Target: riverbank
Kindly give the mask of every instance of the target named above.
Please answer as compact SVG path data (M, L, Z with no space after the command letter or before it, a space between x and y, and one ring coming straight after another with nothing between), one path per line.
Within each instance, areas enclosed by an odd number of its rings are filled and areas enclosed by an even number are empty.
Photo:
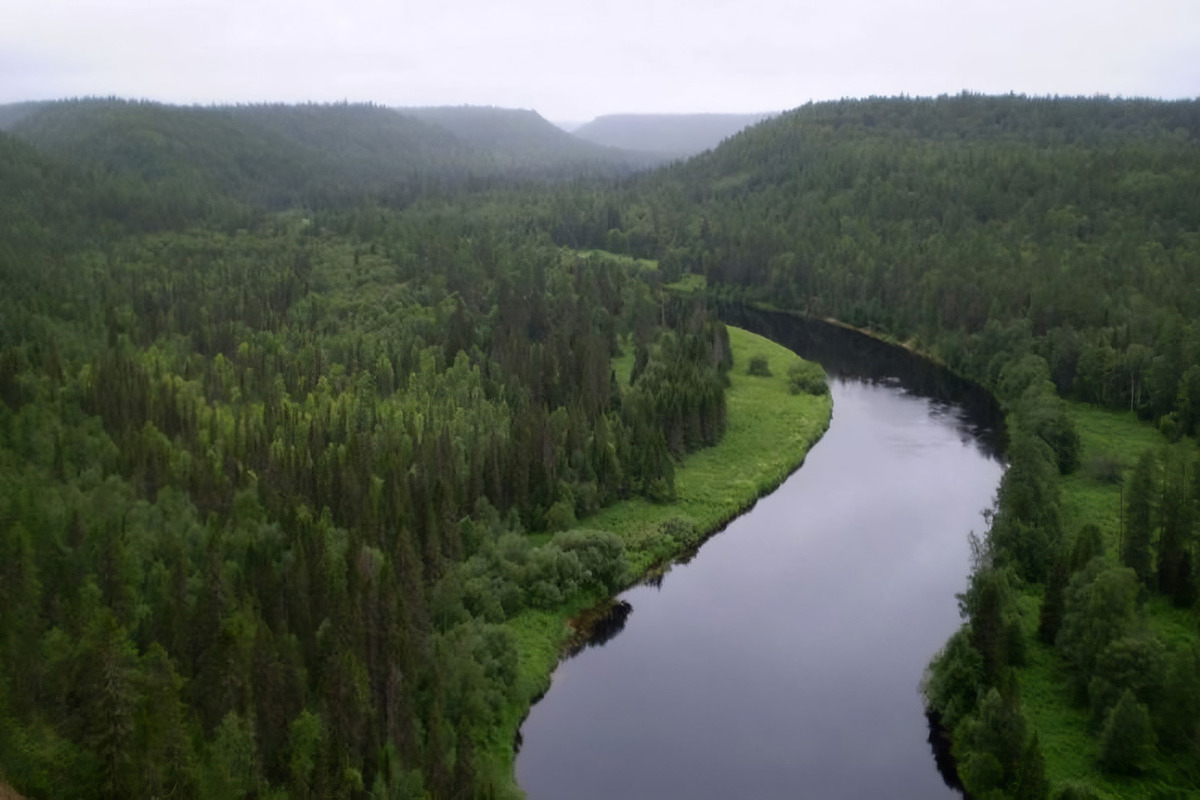
M1036 635L1044 587L1034 585L1021 593L1020 606L1029 649L1027 665L1017 670L1024 708L1032 728L1037 731L1045 761L1046 775L1052 785L1087 785L1101 798L1168 796L1190 796L1196 789L1194 756L1186 752L1156 749L1141 775L1108 775L1099 768L1101 752L1100 737L1087 704L1080 705L1072 696L1072 675L1058 648L1040 643ZM1106 562L1113 565L1119 564L1122 498L1121 486L1124 481L1127 502L1131 474L1140 454L1146 450L1157 451L1167 443L1159 431L1130 412L1114 412L1070 402L1068 407L1081 439L1081 469L1062 480L1063 530L1070 542L1084 525L1095 524L1104 536ZM1190 647L1199 647L1196 610L1176 608L1162 596L1150 596L1144 608L1149 631L1165 646L1165 660ZM1190 443L1176 447L1193 448Z
M744 330L729 327L734 360L727 397L728 424L720 444L689 455L676 469L677 500L668 504L654 504L640 498L619 503L584 521L580 528L615 532L625 541L633 584L642 580L689 551L779 485L803 462L806 455L828 427L832 412L831 396L792 395L787 386L787 367L799 358L783 346ZM571 635L570 618L604 598L582 597L555 612L526 611L506 623L518 646L518 700L506 707L504 721L488 745L488 756L513 781L513 741L532 704L546 691L563 647ZM766 358L771 375L764 377L747 375L747 366L754 357ZM622 384L627 381L632 363L631 347L628 354L613 365ZM521 792L512 782L508 794L516 798Z
M1200 651L1195 602L1175 606L1159 590L1159 575L1151 568L1141 582L1133 570L1123 567L1122 541L1135 521L1129 509L1140 491L1152 522L1146 533L1152 567L1168 500L1185 509L1196 462L1195 442L1168 443L1156 429L1131 414L1063 401L1063 410L1079 440L1077 468L1059 478L1048 450L1039 455L1029 447L1031 433L1012 450L1013 462L999 493L1000 500L987 536L989 559L979 561L964 601L970 619L936 658L924 685L927 701L950 721L955 759L967 790L979 797L1077 798L1111 800L1120 797L1192 797L1200 786L1195 769L1196 709L1200 707L1200 679L1194 665ZM1030 475L1037 475L1042 493L1031 506L1051 520L1056 535L1045 558L1047 579L1021 578L1022 551L1014 547L1014 497L1030 497ZM1017 545L1035 541L1028 525Z

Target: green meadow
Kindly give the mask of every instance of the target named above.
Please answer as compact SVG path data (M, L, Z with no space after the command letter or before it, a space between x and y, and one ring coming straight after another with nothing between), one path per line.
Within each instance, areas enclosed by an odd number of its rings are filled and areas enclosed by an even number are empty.
M1195 781L1193 754L1159 755L1141 777L1110 776L1097 768L1100 746L1088 706L1075 703L1067 665L1056 651L1036 639L1042 587L1032 587L1019 599L1028 646L1028 665L1018 671L1023 706L1033 729L1037 732L1046 762L1046 774L1053 784L1073 783L1086 784L1112 798L1188 797L1175 787L1190 785ZM1127 480L1140 453L1148 448L1163 448L1167 443L1158 431L1129 412L1115 412L1077 404L1069 404L1082 444L1081 469L1063 479L1063 529L1068 541L1086 524L1097 524L1105 535L1107 559L1118 562L1123 480ZM1197 641L1197 612L1173 608L1166 598L1152 597L1147 604L1148 623L1170 652Z

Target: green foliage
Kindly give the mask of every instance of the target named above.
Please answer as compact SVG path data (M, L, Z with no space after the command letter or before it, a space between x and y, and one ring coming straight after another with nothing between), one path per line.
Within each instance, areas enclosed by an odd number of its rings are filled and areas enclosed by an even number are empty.
M0 768L19 789L45 793L57 783L75 796L342 794L377 785L398 797L493 786L499 763L489 741L513 702L520 676L515 647L495 625L531 608L554 609L620 589L631 576L623 544L613 533L574 531L576 521L629 496L673 497L676 454L717 442L724 428L728 338L706 307L643 305L642 266L581 259L478 213L430 205L401 213L368 207L310 215L254 216L240 204L275 202L253 192L303 192L303 164L285 165L252 188L216 163L238 154L220 143L248 126L258 131L241 144L307 135L326 142L331 117L352 123L343 145L370 149L377 110L255 109L227 118L150 106L101 103L57 106L53 114L80 114L46 139L82 137L79 158L118 159L86 180L2 136L0 168L29 199L26 215L4 217L0 269L7 291L0 301L0 548L5 624L0 631L0 658L7 667L0 696ZM613 376L612 358L621 337L644 336L647 373L626 399ZM123 163L113 144L135 130L151 131L140 163ZM370 162L342 153L313 185ZM205 172L184 194L175 191L192 166ZM90 126L94 114L108 115L103 136ZM144 181L130 176L142 169L162 171ZM312 204L338 206L332 194Z
M217 729L215 737L207 749L196 783L201 798L238 798L250 796L257 792L258 784L254 732L252 726L235 712L230 711Z
M1004 614L1011 592L1008 574L1002 570L984 567L975 570L972 574L967 592L960 599L960 607L968 622L968 636L971 648L981 657L981 685L994 687L1000 684L1004 668L1007 664Z
M321 745L321 718L305 708L290 725L288 746L289 752L289 776L291 784L299 794L311 789Z
M1200 740L1200 646L1193 642L1189 647L1182 648L1172 655L1168 664L1162 690L1154 707L1156 727L1159 740L1166 746L1182 750L1196 745Z
M966 790L974 796L986 796L998 790L1003 791L1016 784L1022 751L1025 747L1026 723L1015 698L1004 696L993 687L981 700L976 715L965 719L956 731L956 748L961 748L966 756L962 777Z
M1018 416L1010 437L1009 453L1010 465L1002 479L998 495L997 509L989 535L1003 563L1013 563L1019 576L1030 581L1043 581L1061 544L1061 526L1059 514L1059 487L1057 459L1050 446L1023 424L1023 417Z
M1066 592L1063 623L1058 635L1058 647L1066 659L1084 676L1093 675L1100 654L1114 641L1131 629L1137 617L1137 599L1139 591L1136 573L1127 568L1107 567L1101 562L1095 560L1072 578Z
M1020 402L1031 389L1041 395L1042 387L1051 380L1049 365L1043 357L1033 354L1027 354L1008 362L1001 368L995 389L997 398L1008 405Z
M828 388L824 369L818 364L801 360L798 360L789 365L787 374L789 390L792 394L805 393L815 395L821 395L828 392Z
M1014 795L1014 800L1045 800L1049 797L1050 787L1045 771L1045 761L1042 754L1038 736L1036 731L1031 738L1021 758Z
M591 529L609 531L624 541L631 580L683 554L783 481L795 469L826 428L832 410L829 396L790 397L784 377L751 378L739 370L729 372L729 427L719 445L688 454L677 471L678 499L664 506L638 498L606 508L584 523ZM566 618L582 608L575 604L552 613L525 611L505 623L519 643L522 701L509 710L504 732L493 745L498 757L512 758L511 741L531 702L544 692L563 643ZM729 328L729 351L740 364L758 353L777 360L793 357L784 347L747 331ZM626 364L632 354L626 351Z
M1003 797L1004 775L1003 765L993 753L985 751L972 751L962 762L958 769L959 778L975 797Z
M1200 386L1200 294L1188 271L1197 254L1197 211L1189 200L1200 188L1200 103L1098 98L990 97L966 94L933 98L877 98L810 104L759 124L712 152L657 174L626 197L628 206L654 209L651 253L688 252L689 271L704 275L711 290L732 298L761 301L931 344L951 367L995 387L1004 402L1014 402L1028 386L1050 380L1063 395L1165 419L1176 437L1194 430ZM1061 451L1069 468L1069 440Z
M922 693L928 706L939 713L942 723L950 730L955 730L960 722L976 705L980 686L983 679L983 658L978 650L969 641L966 628L960 628L951 637L940 653L934 658L922 681Z
M1038 726L1050 776L1056 781L1068 780L1086 784L1108 796L1170 796L1191 791L1193 755L1177 748L1188 747L1188 734L1172 742L1166 732L1178 723L1185 732L1194 726L1175 710L1189 708L1190 680L1173 664L1195 645L1195 623L1188 613L1175 613L1165 598L1157 598L1132 584L1129 592L1149 601L1134 616L1126 632L1112 641L1097 660L1097 673L1110 669L1127 676L1116 680L1071 669L1054 650L1033 649L1030 668L1021 671L1022 693L1031 721ZM1064 480L1064 516L1073 526L1085 522L1075 540L1070 567L1076 572L1096 557L1111 567L1118 544L1122 490L1118 486L1082 471ZM1103 774L1098 770L1099 742L1107 716L1126 687L1131 688L1140 702L1148 706L1160 745L1139 776ZM1156 449L1161 439L1151 427L1137 422L1134 416L1072 406L1071 411L1084 444L1084 455L1097 450L1123 452L1132 464L1144 448ZM1164 653L1167 673L1163 677Z
M1020 618L1028 635L1059 613L1059 630L1053 638L1042 634L1026 646L1028 666L1017 669L1022 705L1037 728L1048 777L1055 782L1066 780L1085 783L1114 796L1140 796L1154 787L1191 787L1192 754L1177 750L1194 742L1194 716L1188 718L1193 678L1185 655L1195 643L1194 621L1189 612L1169 620L1163 617L1164 599L1142 605L1147 593L1132 570L1115 566L1107 554L1118 548L1121 488L1084 470L1062 478L1061 511L1065 524L1079 528L1066 559L1056 558L1044 590L1029 585L1007 595L1000 620ZM1143 772L1133 776L1098 772L1098 755L1105 722L1125 690L1147 708L1161 747L1151 750ZM1148 447L1153 451L1156 434L1147 435L1132 416L1070 406L1070 411L1086 455L1098 448L1118 448L1133 460ZM995 527L977 551L976 569L1001 561ZM938 709L928 689L950 674L950 661L935 661L925 682L927 702ZM971 719L977 718L971 689L984 683L978 677L975 684L959 691ZM1157 498L1164 497L1171 484L1164 469L1151 492ZM1054 475L1049 459L1042 459L1044 475ZM962 756L968 759L974 748L962 745ZM1060 611L1054 611L1056 593L1061 594ZM956 743L967 730L954 728Z
M848 101L805 106L688 163L612 191L573 181L502 194L517 179L622 173L630 161L593 160L529 114L425 109L423 121L370 105L185 109L116 101L77 101L20 108L14 136L0 141L0 608L0 767L29 795L298 794L412 797L493 792L507 780L512 728L554 661L560 615L684 549L784 476L824 427L829 408L823 371L735 333L740 359L789 364L786 378L730 370L732 343L700 294L785 304L935 350L950 367L992 386L1010 410L1010 464L964 606L969 625L930 667L925 695L955 730L969 782L985 794L1043 795L1036 767L1095 762L1086 711L1058 704L1045 728L1047 684L1064 669L1107 724L1128 695L1184 766L1151 755L1145 769L1185 786L1195 744L1195 481L1191 451L1133 471L1122 521L1117 483L1148 441L1125 433L1128 420L1066 408L1055 392L1155 419L1172 440L1191 436L1200 417L1200 293L1189 269L1197 254L1197 103L962 96L933 99ZM1025 743L1014 674L1038 707L1041 745ZM1073 771L1062 776L1131 795L1140 785ZM1045 581L1041 641L1032 636L1039 584ZM1062 532L1086 525L1064 566ZM567 250L608 246L629 256L583 256Z
M1102 532L1098 526L1093 523L1088 523L1081 528L1073 543L1070 560L1069 571L1073 573L1080 571L1095 559L1105 557L1105 545Z
M1053 645L1060 629L1065 608L1065 594L1068 578L1068 567L1065 557L1061 556L1055 562L1047 580L1039 613L1038 638L1044 644Z
M1098 724L1102 723L1110 710L1124 691L1132 691L1139 702L1148 703L1158 699L1164 683L1166 660L1163 644L1155 638L1144 634L1139 636L1128 636L1112 641L1098 656L1095 669L1087 688L1094 720Z
M464 108L395 110L370 104L201 106L184 107L106 99L89 99L37 104L13 126L12 133L50 154L86 168L99 168L113 175L118 192L142 195L148 201L125 209L126 219L141 228L175 227L215 215L231 221L247 216L247 206L272 209L340 207L383 199L401 206L432 192L466 188L472 181L626 174L645 165L647 158L591 145L568 135L531 112Z
M746 374L759 377L771 377L772 373L769 367L768 361L765 357L760 355L751 358L748 365Z
M1054 452L1060 473L1069 474L1079 467L1080 438L1062 400L1056 395L1053 384L1048 381L1042 381L1034 384L1025 389L1017 402L1021 405L1018 415L1024 425L1049 445Z
M1101 742L1101 764L1106 771L1122 774L1136 774L1146 765L1153 751L1154 735L1147 708L1138 702L1133 692L1127 689L1122 694L1105 721Z
M1139 580L1145 583L1150 582L1152 561L1151 542L1153 530L1154 497L1157 478L1158 463L1153 450L1144 450L1139 458L1129 485L1126 507L1126 531L1123 548L1121 553L1122 563L1134 570Z

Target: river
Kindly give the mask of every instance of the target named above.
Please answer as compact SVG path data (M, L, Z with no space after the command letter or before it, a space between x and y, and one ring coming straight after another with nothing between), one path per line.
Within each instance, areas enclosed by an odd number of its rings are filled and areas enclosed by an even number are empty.
M557 666L550 689L524 723L515 774L531 800L605 800L647 798L955 798L936 768L918 687L924 667L960 622L954 594L963 590L969 569L968 531L980 531L1001 475L999 414L985 393L907 352L828 325L758 312L729 320L766 335L827 367L835 406L830 428L795 474L656 583L623 592L599 646L586 648Z

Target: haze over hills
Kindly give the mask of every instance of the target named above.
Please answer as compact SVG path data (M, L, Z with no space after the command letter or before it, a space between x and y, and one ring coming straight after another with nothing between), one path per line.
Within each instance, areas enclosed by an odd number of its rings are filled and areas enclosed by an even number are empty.
M545 119L534 110L504 108L488 106L438 106L434 107L405 107L394 109L399 113L445 129L462 141L485 150L499 159L509 159L518 162L541 159L547 162L571 161L622 162L649 166L662 162L661 157L595 143L570 134Z
M371 104L300 105L178 106L113 99L88 99L0 106L0 126L46 153L72 163L136 177L161 193L164 202L182 208L189 198L223 196L258 207L280 209L296 206L325 207L368 197L403 203L423 193L494 180L554 180L582 176L619 176L651 165L656 159L588 143L565 134L533 112L490 108L424 109L404 113Z
M661 154L674 158L685 157L716 147L725 139L752 125L775 115L777 111L751 114L726 114L714 113L692 114L621 114L601 116L573 130L575 136L599 144L630 150L636 150Z

